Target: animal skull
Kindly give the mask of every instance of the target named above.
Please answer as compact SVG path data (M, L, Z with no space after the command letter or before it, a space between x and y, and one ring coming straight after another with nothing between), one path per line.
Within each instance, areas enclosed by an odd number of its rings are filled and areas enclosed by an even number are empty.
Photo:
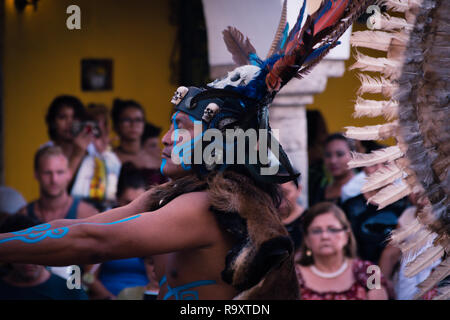
M174 95L172 98L171 103L175 105L178 105L186 95L187 94L189 90L187 87L181 86L175 91Z
M228 73L227 77L221 79L217 79L213 82L208 84L209 88L210 87L221 89L225 88L227 86L235 86L233 87L243 86L247 85L249 82L257 76L261 69L259 67L252 65L246 65L237 68L232 71Z
M209 123L215 115L219 112L220 108L216 103L212 103L208 104L204 111L202 118L205 122Z

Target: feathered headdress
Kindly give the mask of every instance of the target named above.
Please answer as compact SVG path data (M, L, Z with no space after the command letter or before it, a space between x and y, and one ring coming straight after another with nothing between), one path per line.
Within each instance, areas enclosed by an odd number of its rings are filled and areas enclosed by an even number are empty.
M331 49L339 44L338 40L347 29L364 11L375 0L325 0L314 14L310 15L306 14L306 1L304 1L295 24L289 32L289 26L286 21L286 1L284 1L282 14L277 31L269 52L265 59L260 58L250 40L234 27L228 27L223 33L225 43L232 56L234 61L239 67L232 71L224 78L215 80L204 88L190 88L182 87L178 89L176 95L178 99L173 100L176 109L187 113L198 120L202 120L207 129L214 128L224 131L228 128L243 128L266 129L267 135L264 140L269 142L269 156L271 147L278 147L278 159L272 159L281 166L279 173L272 176L262 176L258 173L261 164L254 165L246 163L247 168L255 178L267 182L275 182L280 183L296 179L299 174L293 169L287 156L277 141L277 146L270 145L270 141L276 141L272 135L268 117L268 108L277 93L293 78L300 78L307 74ZM200 170L215 170L226 167L227 160L222 166L202 166Z
M450 248L450 214L449 210L450 178L448 170L450 160L450 127L449 123L450 61L448 57L448 50L450 26L450 7L445 0L385 0L378 3L396 14L396 18L380 13L372 17L372 25L382 30L372 30L356 32L352 35L351 44L356 47L368 48L386 52L386 57L374 58L356 52L356 62L351 68L364 71L381 73L381 77L376 77L360 74L362 85L358 93L362 95L366 93L381 93L387 99L382 101L368 100L358 97L355 109L355 117L367 116L372 117L383 116L388 120L399 119L385 124L361 128L347 127L347 136L361 140L396 138L399 145L374 152L370 155L354 154L353 160L349 163L350 167L362 167L389 161L388 167L380 169L369 177L364 190L380 190L369 201L382 208L413 192L418 192L421 198L426 198L429 204L418 208L417 220L412 224L392 233L392 243L402 249L405 259L415 256L406 266L405 276L413 276L439 260L444 259L427 280L419 285L421 290L417 297L421 297L424 293L450 274L450 267L448 255ZM450 287L440 288L440 299L448 299L450 295ZM422 250L430 242L428 249Z

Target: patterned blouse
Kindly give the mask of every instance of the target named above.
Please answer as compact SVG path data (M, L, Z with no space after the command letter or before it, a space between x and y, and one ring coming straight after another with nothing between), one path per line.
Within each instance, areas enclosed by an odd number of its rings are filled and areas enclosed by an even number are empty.
M300 267L297 263L296 268L297 277L299 282L300 294L300 299L303 300L366 300L367 298L367 280L373 273L367 273L367 268L374 263L357 259L356 258L353 262L352 269L355 281L349 289L337 292L333 291L327 292L318 292L306 286L300 271ZM386 282L381 274L381 285L386 288Z

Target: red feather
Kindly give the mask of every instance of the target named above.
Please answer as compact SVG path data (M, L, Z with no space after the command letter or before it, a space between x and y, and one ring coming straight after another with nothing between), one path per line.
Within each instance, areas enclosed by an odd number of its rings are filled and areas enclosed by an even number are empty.
M367 6L376 2L378 0L331 0L331 7L325 12L321 14L325 7L329 2L325 1L317 11L313 15L308 17L302 28L294 35L289 37L290 41L286 44L284 52L281 52L282 57L274 63L272 67L268 66L269 71L265 79L268 91L271 93L279 91L287 82L297 75L307 57L314 51L315 45L321 42L321 45L326 44L330 44L330 49L335 46L338 39L358 16L357 13L362 12ZM313 61L308 63L309 70L329 52L327 50Z

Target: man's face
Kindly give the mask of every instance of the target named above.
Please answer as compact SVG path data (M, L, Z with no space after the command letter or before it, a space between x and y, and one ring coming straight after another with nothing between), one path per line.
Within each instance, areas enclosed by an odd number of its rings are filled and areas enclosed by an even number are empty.
M70 140L69 141L73 139L72 129L74 118L74 112L73 108L68 106L65 106L61 108L56 116L55 121L55 125L56 133L59 138L59 139L66 140Z
M173 179L185 176L191 170L191 165L185 163L182 158L183 154L179 154L180 148L185 156L194 150L189 150L190 140L194 138L194 125L193 118L181 111L175 113L172 117L172 122L169 130L162 139L162 142L164 146L162 153L162 160L161 171L164 175ZM182 161L174 161L173 156L178 158ZM186 148L182 147L186 145ZM183 132L186 134L181 134ZM191 159L192 163L193 159Z
M42 156L39 162L38 168L35 173L35 176L38 181L40 185L40 190L42 195L49 197L57 197L61 195L66 192L67 187L70 180L70 172L68 166L68 161L64 156L60 155Z

